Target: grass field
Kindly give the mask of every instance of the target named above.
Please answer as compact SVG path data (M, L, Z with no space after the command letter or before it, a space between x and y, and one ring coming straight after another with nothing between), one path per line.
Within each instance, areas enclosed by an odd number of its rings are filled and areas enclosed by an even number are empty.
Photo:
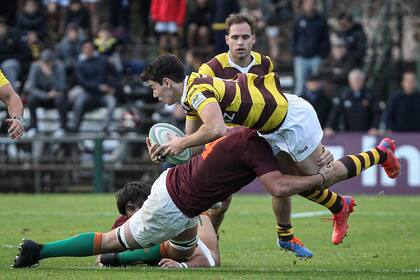
M293 210L295 214L312 212L313 216L298 215L293 221L297 234L315 255L311 260L299 261L292 255L280 251L275 244L274 219L271 208L271 199L267 196L236 196L224 222L220 236L221 259L222 267L214 269L201 269L178 271L168 271L157 268L141 266L112 269L99 269L94 267L94 257L78 258L60 258L43 260L38 268L16 270L9 267L17 251L17 245L23 237L45 242L64 238L81 232L92 231L106 231L112 224L117 213L113 195L0 195L0 279L248 279L395 279L399 278L410 279L420 278L420 197L410 197L358 196L356 211L351 217L349 235L341 245L335 246L330 243L331 224L320 221L322 216L328 216L321 207L300 198L293 199Z

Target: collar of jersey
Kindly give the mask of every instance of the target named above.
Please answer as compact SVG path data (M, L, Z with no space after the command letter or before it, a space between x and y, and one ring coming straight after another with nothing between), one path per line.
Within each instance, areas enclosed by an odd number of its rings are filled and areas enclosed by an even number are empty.
M186 98L187 92L187 84L189 77L188 75L187 75L184 80L183 86L183 90L181 98L181 104L184 104Z
M252 58L253 58L251 62L248 66L244 67L242 67L238 65L232 60L231 61L230 55L230 51L228 51L228 61L229 65L237 69L238 70L242 73L248 73L249 69L256 64L256 60L252 53L251 54Z

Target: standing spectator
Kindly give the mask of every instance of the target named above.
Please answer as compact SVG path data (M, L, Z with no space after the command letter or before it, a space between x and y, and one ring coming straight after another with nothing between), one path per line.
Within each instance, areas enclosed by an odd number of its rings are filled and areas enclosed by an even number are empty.
M65 35L62 39L56 46L56 52L59 59L63 62L66 69L66 73L71 76L74 72L74 68L79 56L81 52L82 39L79 30L78 26L74 24L69 24L66 29Z
M211 9L211 3L207 0L194 0L195 4L193 8L189 11L186 25L187 27L187 34L188 48L193 48L197 47L206 48L209 46L211 33L210 29L211 25L211 16L212 18Z
M112 64L119 73L122 72L122 64L120 55L118 51L118 46L119 44L118 39L112 36L109 24L105 23L99 27L98 37L94 39L94 43L95 47L99 53L101 55L107 58L108 62Z
M114 111L116 107L115 87L111 84L109 75L112 73L112 66L108 63L106 59L98 55L95 51L93 42L89 41L85 41L82 45L82 53L76 67L75 75L79 86L72 89L72 93L75 97L73 103L73 108L74 118L70 129L73 133L78 131L84 114L88 109L92 109L100 107L107 107L107 113L102 128L103 131L108 132L112 121Z
M83 5L80 0L71 0L69 5L67 9L64 21L64 25L66 26L71 23L75 24L80 27L82 28L85 33L90 33L90 16L89 12Z
M338 22L340 30L337 35L345 41L348 53L352 56L355 62L355 66L359 68L363 66L364 59L367 49L367 41L365 33L361 24L356 22L353 17L349 12L341 12L338 17Z
M344 131L355 131L366 132L371 135L378 135L378 128L380 116L380 111L377 98L372 91L365 87L365 73L358 69L354 69L349 74L349 84L350 88L345 90L340 96L333 99L333 106L327 122L327 126L324 130L324 135L328 137L333 135L335 131L338 127L342 127Z
M19 75L23 65L31 59L31 55L30 51L26 45L21 41L17 35L7 24L5 18L0 17L0 67L4 73L7 77L12 87L16 89L16 82L18 81Z
M56 59L55 53L52 50L46 49L41 52L40 60L32 63L27 82L25 83L25 87L28 93L28 105L30 113L30 125L28 131L28 136L32 136L37 133L38 127L36 110L40 107L55 108L59 111L60 125L60 129L55 132L56 135L63 135L67 128L67 98L65 90L66 88L66 79L65 70L63 64Z
M335 37L332 41L332 45L331 52L329 56L321 65L319 70L319 74L325 79L325 89L329 97L333 97L337 96L339 92L347 86L348 74L351 70L355 68L354 59L347 53L346 44L343 40Z
M186 10L186 4L185 0L152 0L151 5L151 17L155 24L155 30L159 37L159 52L160 54L164 53L168 51L177 54L179 53L178 44L178 31L182 30L185 18Z
M38 1L34 0L25 0L23 3L20 11L18 11L17 18L16 26L19 31L25 36L30 30L36 32L39 38L44 39L46 35L45 20L45 16L42 10Z
M326 94L323 88L322 83L321 77L317 75L313 75L308 78L305 84L305 89L302 97L310 103L314 108L316 112L322 128L325 128L326 124L332 105L331 100Z
M240 8L237 0L213 0L213 4L212 11L213 15L212 22L212 28L214 39L214 50L216 54L228 51L228 48L225 37L226 35L226 29L225 20L229 15L234 13L238 13Z
M307 78L312 74L317 73L322 62L322 59L328 56L330 48L328 26L325 18L318 13L316 0L303 0L303 14L297 18L294 28L293 41L294 66L295 76L295 90L296 94L301 95Z
M406 132L413 131L420 132L420 93L417 87L416 80L416 76L414 72L404 72L401 84L402 89L393 95L390 100L386 114L386 121L387 129L394 131L401 131Z

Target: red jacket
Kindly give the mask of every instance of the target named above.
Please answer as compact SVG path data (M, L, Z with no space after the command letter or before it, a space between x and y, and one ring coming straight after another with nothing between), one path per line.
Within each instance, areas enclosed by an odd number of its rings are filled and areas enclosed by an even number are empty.
M151 5L151 17L154 22L160 21L161 22L176 22L178 26L182 26L184 22L185 18L186 10L186 4L185 0L152 0Z

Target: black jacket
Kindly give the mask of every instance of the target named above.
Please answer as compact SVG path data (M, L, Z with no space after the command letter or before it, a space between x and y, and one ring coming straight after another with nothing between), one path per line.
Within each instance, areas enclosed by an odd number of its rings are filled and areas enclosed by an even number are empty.
M414 94L410 95L405 94L401 90L392 96L388 104L386 115L386 124L388 129L395 131L413 131L420 132L420 92L416 91Z

